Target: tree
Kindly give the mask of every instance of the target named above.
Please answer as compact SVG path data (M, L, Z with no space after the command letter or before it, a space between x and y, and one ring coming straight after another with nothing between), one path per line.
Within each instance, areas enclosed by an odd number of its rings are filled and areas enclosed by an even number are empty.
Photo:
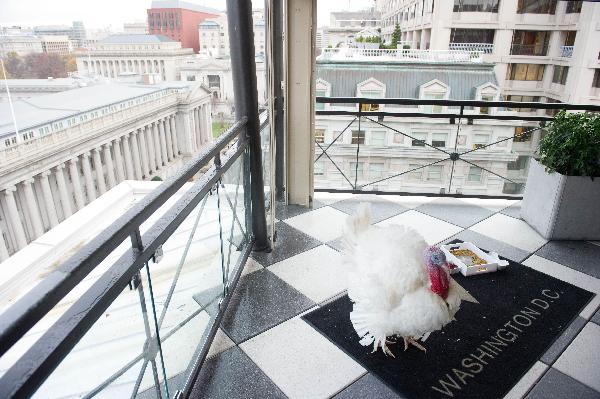
M23 59L15 52L9 52L3 60L7 77L9 79L15 79L24 78L25 70Z
M60 78L67 77L69 72L76 71L76 64L73 56L64 56L52 53L43 53L27 54L24 58L15 53L9 53L3 58L8 78L19 79L33 78L36 79L45 79L49 77Z
M400 43L401 31L399 24L396 24L395 28L392 34L391 44L391 48L397 48L397 45L399 41Z

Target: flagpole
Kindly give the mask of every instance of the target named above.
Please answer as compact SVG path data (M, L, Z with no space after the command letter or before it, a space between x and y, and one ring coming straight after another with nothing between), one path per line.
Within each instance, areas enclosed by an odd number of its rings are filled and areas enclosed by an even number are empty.
M22 139L19 133L19 132L14 111L14 109L7 80L7 78L4 63L2 58L0 58L0 64L2 68L5 83L5 87L7 92L7 96L10 108L14 126L16 135L16 142L21 144L22 140Z

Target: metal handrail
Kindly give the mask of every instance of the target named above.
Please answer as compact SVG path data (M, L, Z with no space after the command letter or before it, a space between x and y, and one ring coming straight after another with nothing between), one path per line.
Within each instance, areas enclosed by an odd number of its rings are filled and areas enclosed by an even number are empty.
M43 280L3 313L0 317L0 357L5 353L99 264L143 223L204 166L208 163L232 140L238 136L247 123L247 118L243 117L226 132L218 138L214 144L196 156L174 175L164 181L158 188L147 195L135 205Z

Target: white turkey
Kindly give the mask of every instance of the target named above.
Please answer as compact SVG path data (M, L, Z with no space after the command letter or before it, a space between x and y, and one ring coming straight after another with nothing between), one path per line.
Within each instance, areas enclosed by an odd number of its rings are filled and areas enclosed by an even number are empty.
M348 288L348 295L354 304L350 318L363 346L373 345L373 353L380 347L384 354L394 356L386 344L393 343L386 339L396 336L403 338L405 351L410 344L424 351L426 350L418 341L452 321L460 306L461 298L461 287L449 277L444 253L435 246L429 247L421 235L410 227L400 225L372 226L369 204L361 204L357 214L348 218L344 232L345 262L349 269Z

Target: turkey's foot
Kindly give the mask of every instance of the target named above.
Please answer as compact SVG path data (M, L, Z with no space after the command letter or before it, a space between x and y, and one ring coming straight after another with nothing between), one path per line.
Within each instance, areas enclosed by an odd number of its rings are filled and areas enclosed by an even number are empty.
M391 344L397 343L392 341L384 340L386 341L380 343L380 345L376 342L375 342L373 350L371 353L375 353L379 347L380 346L384 355L389 356L390 356L395 359L395 356L387 346L386 343Z
M404 348L405 352L408 348L410 344L421 350L424 352L426 352L426 348L423 346L416 340L412 337L403 337L404 343Z

